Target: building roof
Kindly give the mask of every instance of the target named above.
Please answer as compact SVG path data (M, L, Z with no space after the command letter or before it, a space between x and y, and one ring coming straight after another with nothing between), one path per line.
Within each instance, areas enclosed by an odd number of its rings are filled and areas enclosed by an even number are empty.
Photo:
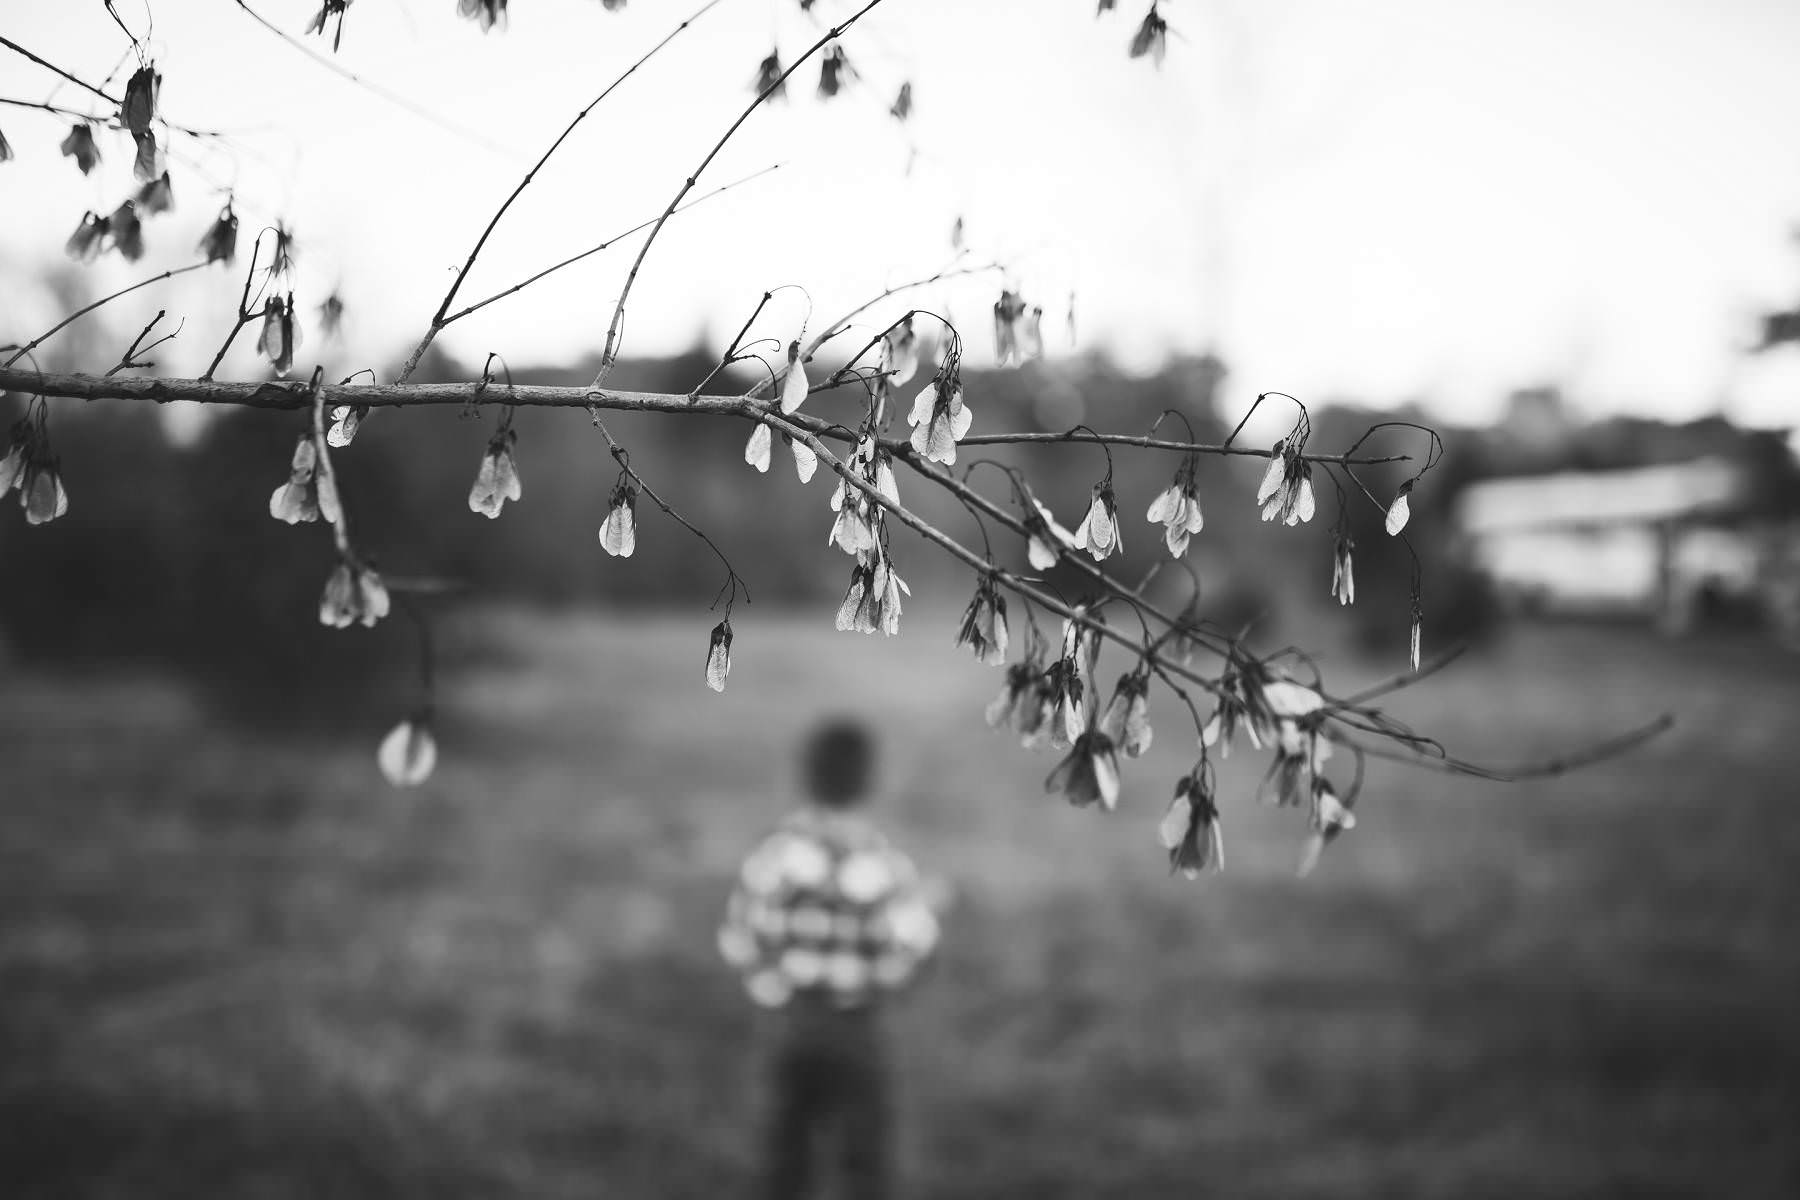
M1635 524L1726 514L1741 510L1749 495L1750 481L1742 466L1720 457L1705 457L1681 463L1599 472L1563 472L1538 476L1491 479L1473 483L1464 490L1458 506L1459 523L1466 532L1479 535L1523 529L1583 525Z

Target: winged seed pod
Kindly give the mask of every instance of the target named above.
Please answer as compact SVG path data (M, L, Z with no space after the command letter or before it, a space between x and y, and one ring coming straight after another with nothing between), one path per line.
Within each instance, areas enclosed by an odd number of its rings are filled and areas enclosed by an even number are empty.
M10 143L6 138L3 131L0 131L0 163L4 163L12 160L15 156L13 149Z
M507 11L507 0L458 0L458 11L462 17L478 20L484 32L489 32L497 25L504 27Z
M17 422L12 426L7 453L0 461L0 498L9 494L15 486L19 489L19 501L29 524L36 525L47 523L65 514L68 508L68 498L60 473L60 461L51 451L46 427L41 420L34 422L28 417Z
M272 278L279 276L291 276L297 254L296 240L293 231L287 227L284 221L277 221L274 230L273 246L270 257L269 273Z
M1215 801L1199 772L1194 772L1178 780L1172 801L1159 827L1159 842L1168 853L1171 873L1179 872L1187 879L1196 879L1207 870L1220 871L1224 868L1219 816Z
M706 671L707 686L716 692L724 691L731 664L731 649L733 634L728 617L713 628L710 635Z
M1200 738L1201 746L1209 751L1217 746L1221 757L1229 757L1230 749L1239 728L1245 730L1255 748L1261 749L1261 736L1255 720L1251 718L1251 708L1246 693L1244 674L1229 667L1220 682L1215 709L1202 729Z
M784 433L783 437L790 449L794 462L797 477L801 483L808 483L815 473L817 468L817 456L810 445L801 440Z
M135 262L142 257L145 250L141 224L135 204L131 199L122 202L106 220L112 236L113 245L127 261Z
M1116 808L1119 791L1119 776L1116 754L1112 741L1103 731L1091 730L1080 734L1066 756L1046 778L1046 792L1063 794L1073 806L1084 807L1098 804L1109 812Z
M379 768L389 784L396 787L415 787L428 780L436 765L437 749L427 713L401 720L383 739L376 754Z
M599 531L599 539L602 547L609 555L628 558L634 553L636 544L635 511L637 488L626 478L622 478L615 486L610 499L609 512Z
M25 511L27 523L33 525L45 524L66 514L68 507L68 498L60 473L60 459L46 454L28 461L20 479L20 502Z
M888 385L897 389L910 381L917 371L919 364L919 340L912 324L912 319L909 315L883 336L881 369Z
M880 631L885 637L897 634L902 608L902 595L910 595L910 587L900 578L885 555L877 561L869 590L869 609L865 632Z
M149 133L155 119L162 76L150 65L146 64L139 67L127 81L120 110L120 122L135 136Z
M1050 510L1035 498L1031 497L1031 510L1025 513L1023 519L1028 531L1028 561L1036 570L1049 570L1057 564L1062 549L1075 549L1077 544L1075 535L1057 522Z
M889 503L896 506L900 503L896 478L892 465L892 455L886 448L880 448L875 451L871 461L873 469L873 482L877 493Z
M172 186L169 174L165 169L158 178L142 185L135 196L137 207L146 215L158 215L171 211L174 206Z
M996 365L1001 366L1021 364L1033 356L1032 351L1034 344L1037 353L1041 353L1041 335L1037 332L1041 322L1042 308L1033 310L1017 292L1005 288L993 307Z
M0 498L4 498L21 481L32 447L33 425L27 418L14 423L9 434L6 454L0 457Z
M1310 476L1310 464L1301 456L1299 446L1284 439L1277 442L1257 493L1257 503L1262 506L1262 520L1269 521L1279 517L1284 525L1293 526L1310 520L1315 512L1315 498Z
M1196 456L1190 454L1177 472L1171 485L1154 499L1147 512L1147 520L1154 524L1161 523L1165 528L1165 543L1172 557L1180 558L1184 555L1191 537L1203 530L1204 520L1195 483Z
M1077 548L1086 549L1096 561L1104 560L1115 551L1122 551L1122 535L1119 526L1113 489L1110 478L1094 487L1090 508L1074 535Z
M858 557L872 553L879 542L875 522L878 518L872 513L870 502L865 494L859 490L853 495L840 496L837 506L838 511L828 536L828 545L836 545L848 554Z
M1153 2L1148 12L1133 37L1128 54L1134 59L1148 55L1158 69L1162 66L1166 55L1168 27L1166 21L1159 13L1157 3Z
M259 349L269 360L278 377L284 377L292 367L296 352L302 340L293 293L289 292L285 299L272 296L265 300L263 328L259 339Z
M967 434L972 422L972 412L964 402L957 364L948 358L936 377L917 395L907 420L914 427L910 442L914 451L924 458L947 466L955 463L958 442Z
M1066 656L1051 663L1044 676L1051 706L1049 736L1051 744L1059 749L1068 747L1080 737L1087 724L1085 697L1087 690L1082 673L1074 660Z
M90 210L84 213L76 230L65 243L65 252L73 261L89 264L99 256L110 228L108 219L99 216Z
M84 122L73 126L60 144L60 151L63 156L73 158L82 174L87 176L101 160L101 152L94 138L91 125Z
M844 84L857 79L857 74L841 47L834 42L826 50L821 59L821 72L817 95L828 100L838 95Z
M759 421L755 426L746 444L744 458L745 462L761 473L766 473L769 469L772 440L770 426Z
M1044 311L1041 305L1031 305L1016 324L1015 333L1017 349L1020 361L1027 361L1043 357L1042 320Z
M1335 542L1333 561L1333 576L1331 593L1341 605L1354 604L1355 590L1353 567L1353 557L1354 541L1346 534L1340 533Z
M910 589L899 577L885 557L877 557L872 564L858 563L853 569L851 582L839 607L835 624L838 630L866 633L879 632L887 636L897 633L903 595L910 595Z
M769 100L786 99L786 85L778 49L773 49L768 56L760 62L752 84L752 90L759 95L767 91Z
M1413 671L1417 672L1420 666L1421 658L1422 624L1422 610L1416 595L1412 603L1409 643L1410 664Z
M1317 776L1332 753L1331 744L1314 729L1305 727L1296 719L1281 717L1274 722L1275 754L1259 788L1258 797L1265 804L1280 807L1297 807L1304 798L1306 780Z
M135 178L139 181L145 183L153 181L166 171L166 161L164 153L153 132L134 135L136 150L133 169Z
M853 568L850 582L837 610L834 625L837 630L846 632L859 630L858 615L862 610L867 596L873 569L859 561Z
M998 593L992 575L984 575L963 615L955 645L969 647L976 660L986 665L997 666L1005 664L1008 641L1005 598Z
M332 39L332 47L334 54L340 48L344 17L351 0L323 0L320 8L306 28L305 33L324 34L328 22L335 18L336 24Z
M366 405L339 405L333 407L330 413L331 424L327 431L326 440L329 447L344 448L351 445L360 429L361 422L367 417L369 410Z
M491 519L498 518L506 500L518 501L522 493L514 452L517 435L510 427L496 432L490 439L479 466L477 478L471 489L468 502L471 511L484 515Z
M1340 835L1356 826L1356 818L1348 805L1339 799L1335 790L1328 780L1320 778L1314 780L1312 791L1312 805L1309 822L1309 835L1296 873L1303 877L1311 873L1324 849Z
M790 343L788 350L788 369L783 381L780 396L780 408L784 415L792 414L802 405L808 396L809 385L804 366L800 356L800 342L796 339Z
M1408 523L1410 516L1409 498L1414 486L1414 480L1410 479L1402 483L1386 514L1384 528L1390 536L1398 536Z
M288 480L271 494L270 515L289 524L316 521L322 516L331 524L337 524L342 516L334 481L319 466L316 446L309 432L298 436L291 461Z
M1040 657L1033 653L1020 662L1008 665L1002 689L988 705L984 714L987 723L992 729L1007 725L1028 740L1048 719L1050 711L1049 696L1044 687L1044 672Z
M318 307L320 329L327 339L335 338L342 325L346 305L338 293L332 292Z
M217 261L229 265L234 261L239 222L229 200L201 240L199 249L208 264Z
M354 561L346 559L340 561L329 578L321 597L319 613L321 624L333 628L345 628L352 624L372 627L392 610L390 596L381 578L374 570Z
M1137 671L1121 676L1099 726L1128 757L1137 758L1147 752L1152 742L1153 732L1148 716L1147 701L1149 681L1147 672Z

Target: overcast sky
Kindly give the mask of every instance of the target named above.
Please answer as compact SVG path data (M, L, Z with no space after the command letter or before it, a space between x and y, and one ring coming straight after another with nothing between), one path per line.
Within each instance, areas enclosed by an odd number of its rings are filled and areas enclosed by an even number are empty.
M1800 419L1800 350L1745 360L1758 311L1800 299L1800 5L1786 0L1240 0L1164 0L1175 35L1162 71L1124 55L1145 0L1097 20L1093 0L887 0L844 40L864 83L829 105L817 101L811 63L796 75L793 102L756 114L701 179L700 191L782 160L783 169L675 219L654 248L631 305L627 352L664 352L733 333L766 286L803 283L826 320L881 288L941 266L959 213L977 254L1015 260L1026 291L1060 319L1071 289L1078 295L1080 342L1148 370L1167 353L1217 347L1233 367L1232 387L1389 404L1422 399L1447 416L1482 418L1515 386L1559 381L1590 409L1688 416L1719 409L1763 425ZM475 135L462 138L332 76L222 0L158 0L152 39L171 119L245 133L199 163L219 184L235 183L247 233L281 215L299 231L303 312L339 286L352 322L333 366L389 359L415 339L485 219L572 114L700 1L634 0L619 14L592 0L514 0L511 26L485 35L447 0L356 0L337 60ZM725 0L590 117L508 217L467 285L470 300L656 214L749 97L748 81L773 44L790 59L818 35L794 0ZM31 336L54 319L50 297L28 284L88 207L110 210L130 189L129 142L107 134L105 164L86 180L55 153L66 121L0 107L17 160L0 168L1 342ZM631 250L615 250L461 324L444 340L470 358L498 350L517 365L596 352ZM82 76L105 78L127 47L100 2L22 3L6 4L5 34ZM164 366L197 372L221 336L240 281L217 269L151 291L116 319L128 326L164 305L190 319ZM108 288L186 259L219 202L191 164L174 164L179 211L150 225L147 260L89 267ZM55 78L0 50L0 96L45 100ZM943 297L986 357L989 284ZM298 33L318 0L252 0L252 7ZM885 112L901 80L913 82L917 114L905 133ZM762 331L792 335L805 304L788 292ZM144 28L141 0L120 0L126 23ZM818 0L827 17L852 11L849 0ZM81 92L64 84L54 101L81 108Z

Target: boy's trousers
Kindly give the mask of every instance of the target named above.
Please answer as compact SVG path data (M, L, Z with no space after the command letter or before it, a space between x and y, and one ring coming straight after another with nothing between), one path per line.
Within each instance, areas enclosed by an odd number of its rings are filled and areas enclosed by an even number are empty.
M886 1200L888 1195L889 1084L879 1018L873 1006L843 1009L802 992L779 1017L767 1130L765 1200L808 1200L832 1193L848 1200ZM820 1192L819 1181L834 1169L840 1183L834 1193Z

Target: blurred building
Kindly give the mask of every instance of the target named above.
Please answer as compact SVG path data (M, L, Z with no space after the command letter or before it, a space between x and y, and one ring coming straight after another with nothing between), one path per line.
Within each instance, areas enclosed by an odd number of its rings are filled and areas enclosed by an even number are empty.
M1703 623L1762 623L1792 644L1800 644L1800 520L1769 505L1755 462L1708 455L1688 461L1608 470L1577 471L1488 479L1469 484L1460 497L1456 520L1470 560L1490 577L1501 600L1516 612L1553 614L1628 616L1652 620L1669 632L1683 632Z

